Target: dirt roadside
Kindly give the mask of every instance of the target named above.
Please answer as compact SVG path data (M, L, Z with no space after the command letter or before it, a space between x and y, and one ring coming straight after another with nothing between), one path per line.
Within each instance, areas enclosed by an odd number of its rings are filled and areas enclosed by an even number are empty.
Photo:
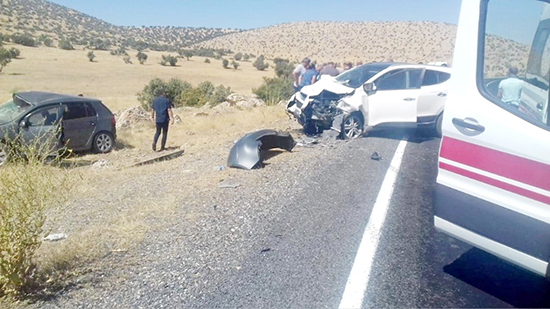
M301 143L290 153L281 150L268 160L265 168L249 171L226 168L227 153L242 133L235 134L216 147L192 148L182 156L173 160L137 167L128 166L158 154L138 147L121 149L105 155L85 155L76 157L74 172L80 174L83 179L69 207L58 221L56 232L66 233L69 237L61 242L44 244L39 257L48 264L48 259L71 259L85 262L70 279L70 284L60 293L55 294L55 301L41 301L30 306L45 307L117 306L123 303L131 307L132 291L141 290L140 285L178 284L177 290L188 300L198 297L216 285L216 273L239 267L239 257L251 244L250 239L258 228L259 221L266 216L274 216L278 211L261 209L266 200L284 198L273 194L300 189L295 176L313 169L329 150L347 144L342 141L324 141L314 145L304 145L300 127L295 121L287 119L274 123L274 128L288 128L295 139ZM220 188L220 182L228 182L236 188ZM174 272L174 266L181 271Z

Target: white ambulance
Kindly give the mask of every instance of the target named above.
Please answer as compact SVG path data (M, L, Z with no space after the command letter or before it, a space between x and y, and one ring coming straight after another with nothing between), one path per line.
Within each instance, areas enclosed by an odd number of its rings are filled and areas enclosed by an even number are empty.
M547 0L463 0L453 62L453 75L444 113L436 190L434 202L434 222L437 229L543 276L550 277L550 118L548 114L550 58L550 5ZM516 105L504 99L503 92L516 97Z

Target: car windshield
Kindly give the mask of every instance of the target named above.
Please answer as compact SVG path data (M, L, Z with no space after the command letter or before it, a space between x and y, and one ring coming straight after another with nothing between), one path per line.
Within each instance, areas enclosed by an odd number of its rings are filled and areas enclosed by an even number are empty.
M30 106L29 104L20 100L11 100L1 105L0 106L0 124L8 123L27 110Z
M381 71L385 69L391 65L390 63L372 63L363 65L342 73L336 77L336 81L344 85L349 87L356 88L360 86Z

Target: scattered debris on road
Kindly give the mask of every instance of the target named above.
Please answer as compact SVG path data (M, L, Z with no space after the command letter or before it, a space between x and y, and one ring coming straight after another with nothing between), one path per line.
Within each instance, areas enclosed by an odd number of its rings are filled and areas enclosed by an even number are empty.
M271 251L271 248L266 248L262 250L261 249L261 253L265 253Z
M382 157L377 153L379 152L375 152L371 155L371 159L374 160L378 161L382 160Z
M250 133L241 138L235 143L230 152L227 165L234 168L249 169L257 168L263 166L263 161L268 154L266 151L274 148L278 148L290 151L293 149L296 143L289 133L283 133L267 129Z

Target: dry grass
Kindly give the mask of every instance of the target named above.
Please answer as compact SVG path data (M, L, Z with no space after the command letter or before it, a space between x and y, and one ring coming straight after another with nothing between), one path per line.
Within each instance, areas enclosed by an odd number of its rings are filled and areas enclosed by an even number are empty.
M96 58L95 62L90 62L87 57L88 50L79 50L67 51L54 48L39 47L35 48L13 45L21 50L21 59L13 60L0 75L0 99L3 103L10 98L12 92L33 90L85 95L99 98L113 111L130 107L139 104L135 95L152 79L158 77L165 79L176 77L195 85L201 82L209 80L216 85L222 84L241 94L251 94L251 90L262 84L262 77L275 75L272 70L259 71L252 67L251 62L242 62L238 70L223 68L220 60L211 59L211 64L205 63L203 57L193 57L188 61L180 58L176 67L162 66L159 63L162 55L169 54L165 52L147 52L149 57L145 65L140 65L135 57L136 51L129 51L134 64L125 64L122 57L110 55L108 51L94 51Z

